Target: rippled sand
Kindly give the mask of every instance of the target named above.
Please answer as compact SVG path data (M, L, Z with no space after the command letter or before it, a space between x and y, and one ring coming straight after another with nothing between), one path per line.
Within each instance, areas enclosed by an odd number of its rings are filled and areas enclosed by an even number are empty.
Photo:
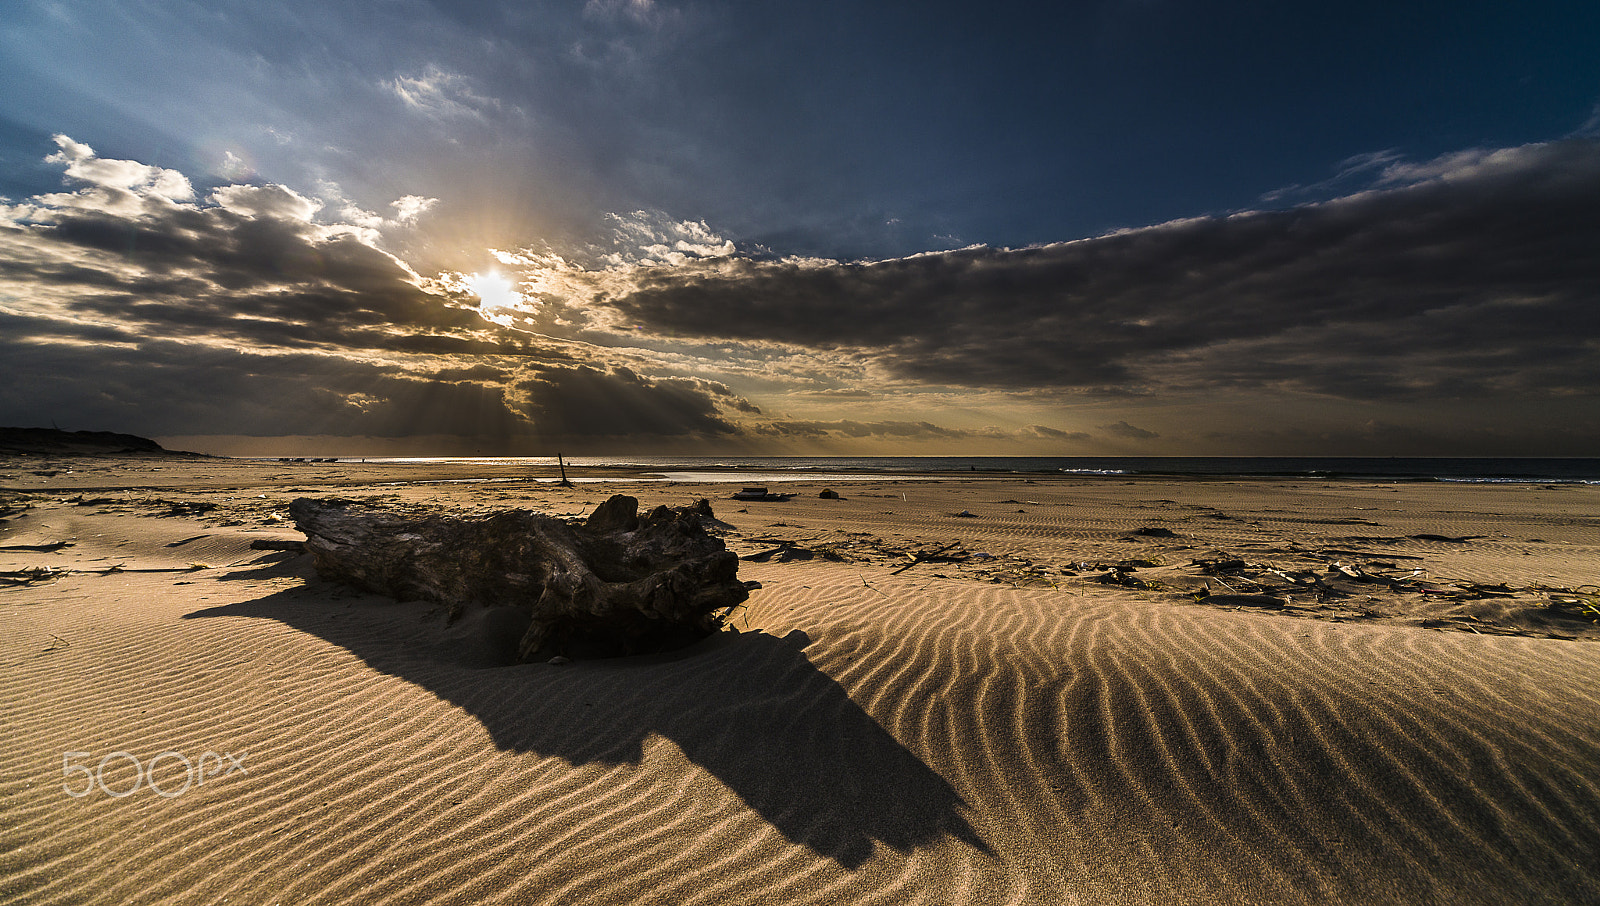
M131 459L0 463L10 513L0 535L0 823L0 898L17 903L1426 903L1595 902L1600 880L1600 661L1594 625L1550 609L1555 590L1600 580L1600 489L1281 482L951 479L838 483L842 501L817 498L826 479L796 479L788 503L734 503L729 484L614 481L565 490L540 482L456 483L467 474L320 464L294 466ZM648 658L512 666L484 624L446 625L438 608L352 592L316 579L305 555L250 549L252 540L300 537L279 515L293 496L332 494L473 509L520 505L577 515L617 489L653 505L710 497L745 578L762 583L726 633L686 650ZM1351 582L1333 564L1413 578L1403 585ZM1259 584L1287 604L1263 610L1225 594ZM1241 560L1249 566L1207 575L1193 561ZM132 768L154 762L155 791Z

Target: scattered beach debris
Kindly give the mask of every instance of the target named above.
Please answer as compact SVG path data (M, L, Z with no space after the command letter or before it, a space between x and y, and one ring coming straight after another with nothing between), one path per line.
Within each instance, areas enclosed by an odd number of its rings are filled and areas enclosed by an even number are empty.
M125 573L184 573L200 571L214 568L211 564L200 562L193 562L185 566L179 567L131 567L121 564L115 564L109 567L98 569L75 569L68 571L86 574L107 575Z
M1173 591L1180 590L1166 581L1131 575L1139 570L1160 568L1166 566L1162 561L1138 558L1123 559L1113 564L1099 563L1083 563L1075 565L1083 571L1110 570L1093 578L1100 583L1148 590ZM1070 575L1077 574L1070 570L1062 570L1064 574Z
M1600 585L1586 585L1573 588L1556 588L1539 586L1539 590L1548 593L1548 609L1555 614L1575 619L1586 620L1590 622L1600 622Z
M947 553L958 547L960 542L953 542L930 552L920 552L914 555L910 555L910 562L892 571L892 575L901 573L921 563L932 562L962 562L968 558L964 555L952 556Z
M40 566L8 571L0 571L0 584L10 587L18 587L29 586L53 582L67 575L69 571L61 568Z
M674 508L660 506L641 517L637 498L617 494L599 505L585 521L568 521L524 510L505 510L477 516L411 515L340 499L297 498L289 507L296 526L308 536L305 545L322 577L402 600L425 600L444 605L453 621L470 608L517 607L528 620L516 649L522 661L548 660L553 655L601 657L667 650L689 644L719 630L728 613L747 598L748 590L737 578L738 558L700 524L709 504Z
M23 495L0 489L0 521L22 514L33 506L29 498Z
M963 511L952 514L954 518L979 518L976 514L964 509Z
M194 517L202 516L218 508L220 504L209 501L194 501L150 500L147 504L158 507L165 507L162 511L152 514L159 518L171 518Z
M1162 565L1161 561L1135 558L1122 560L1117 564L1117 568L1126 571L1158 567Z
M95 569L51 567L41 566L9 571L0 571L0 585L14 588L52 583L73 574L98 575L109 575L127 573L187 573L215 568L209 564L196 562L182 567L130 567L120 564Z
M843 499L837 492L831 489L824 489L817 495L821 499L839 500Z

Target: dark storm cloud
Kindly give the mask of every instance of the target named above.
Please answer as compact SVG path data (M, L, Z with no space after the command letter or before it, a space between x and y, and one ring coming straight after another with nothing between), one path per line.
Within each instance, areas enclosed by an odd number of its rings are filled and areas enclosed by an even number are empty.
M740 430L718 413L719 398L736 407L738 400L724 385L697 379L644 377L622 366L607 369L579 366L538 368L532 376L513 384L511 398L515 407L531 421L540 434L581 438L616 437L628 435L687 436L731 435Z
M830 436L859 439L872 437L905 439L930 438L954 439L974 436L973 432L943 427L924 421L915 422L897 421L863 422L848 419L833 421L795 420L780 420L755 427L756 433L776 437L821 438Z
M15 379L0 383L0 409L12 423L132 426L154 435L198 433L256 435L315 434L402 437L418 434L505 436L532 434L532 426L509 410L499 388L465 381L440 381L393 366L354 362L340 356L311 353L269 354L145 338L134 345L123 345L133 337L100 335L101 346L20 340L9 331L0 342L0 355L14 371Z
M755 408L719 383L695 379L643 377L625 368L537 367L509 388L501 385L513 371L483 364L424 372L426 361L401 364L358 361L333 352L268 353L148 338L126 330L70 325L0 314L0 356L18 377L0 384L0 410L13 423L134 426L150 434L322 435L388 437L447 435L506 441L522 438L573 439L626 435L725 436L740 430L718 414L719 405L740 411Z
M81 316L110 317L144 326L163 335L218 336L237 342L300 344L319 342L367 345L366 330L399 325L412 333L476 331L490 327L475 311L419 289L416 276L392 256L357 237L304 219L306 200L278 187L231 187L252 189L249 201L218 191L220 205L199 208L138 197L132 210L91 190L0 233L0 247L15 254L2 273L37 290L62 290L66 309Z
M1030 425L1026 430L1038 437L1051 440L1087 441L1091 439L1091 434L1084 432L1069 432L1058 429L1040 425Z
M1595 341L1600 329L1600 143L1573 140L1504 150L1461 153L1423 164L1389 163L1375 189L1298 209L1181 221L1082 241L1017 250L978 248L871 263L724 259L710 266L642 270L633 291L608 300L624 319L673 336L758 341L864 353L899 378L934 384L1008 388L1159 389L1262 388L1301 390L1357 399L1407 398L1493 391L1591 394L1598 388Z
M1141 440L1158 438L1159 434L1130 424L1126 421L1120 421L1115 424L1100 426L1100 429L1113 436L1123 438Z
M480 364L465 367L445 368L433 373L432 377L437 380L448 381L501 381L510 377L512 373L509 369Z
M1592 408L1600 382L1600 204L1600 143L1579 141L1457 154L1414 165L1390 155L1365 168L1375 189L1298 209L1189 220L1074 242L1012 250L979 247L860 264L744 255L704 223L640 212L611 218L632 249L569 259L551 252L494 252L513 276L484 291L483 275L420 274L383 244L393 222L272 185L234 185L199 191L177 171L97 157L89 147L58 136L69 190L0 204L0 359L22 377L0 392L7 421L42 424L65 412L85 426L157 434L448 435L545 441L640 438L894 445L1157 440L1166 450L1211 427L1217 407L1273 406L1276 419L1318 421L1283 404L1311 394L1357 401L1398 423L1450 401L1474 424L1497 420L1479 401L1545 400L1566 419ZM1048 427L953 429L938 424L963 387L996 388L997 423L1086 422L1058 407L1117 396L1129 407L1099 420L1129 417L1087 435ZM915 407L842 420L826 403L915 398ZM779 419L743 396L760 387L800 408ZM1211 392L1200 408L1133 408ZM1405 441L1398 434L1370 434L1374 450Z
M880 395L860 388L838 388L830 389L803 391L804 395L814 399L835 401L858 400L868 400L875 399Z
M446 356L465 355L524 357L542 361L566 361L574 359L573 352L561 346L522 336L500 334L470 335L398 332L391 330L347 331L340 336L340 341L351 346L414 354Z
M59 155L74 191L38 196L0 210L1 356L16 379L0 390L0 410L11 423L45 424L63 417L80 424L119 426L149 434L187 434L532 437L539 428L506 404L504 383L528 365L572 362L572 345L509 329L482 319L464 293L436 283L437 291L399 259L378 247L379 233L367 225L315 219L322 203L280 186L224 186L200 201L182 174L133 162L101 159L87 146L58 135ZM720 385L704 382L703 390L724 395L730 406L755 408ZM658 428L673 417L669 408L653 424Z

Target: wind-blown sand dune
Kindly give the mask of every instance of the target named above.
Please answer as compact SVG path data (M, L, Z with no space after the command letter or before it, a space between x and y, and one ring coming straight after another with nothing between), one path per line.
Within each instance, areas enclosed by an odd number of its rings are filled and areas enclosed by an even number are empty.
M271 516L302 489L257 485L156 494L110 480L98 491L35 492L5 526L0 614L0 897L26 903L858 903L1475 903L1600 901L1600 656L1587 623L1567 619L1553 640L1500 605L1502 635L1424 628L1406 601L1431 595L1382 589L1355 620L1345 599L1266 613L1208 605L1172 591L1191 557L1274 544L1274 564L1349 541L1312 538L1303 520L1360 517L1376 525L1323 523L1338 537L1398 537L1381 550L1424 558L1430 576L1509 584L1526 603L1532 582L1572 586L1597 563L1593 491L1401 487L1395 513L1364 509L1389 488L1203 483L878 482L840 488L846 500L757 505L713 500L736 552L807 551L743 563L740 576L763 583L727 632L686 650L645 658L518 666L488 620L446 626L439 608L360 594L317 580L303 554L250 550L252 539L299 537ZM351 491L466 506L522 504L575 513L613 489L430 487ZM1097 571L1063 567L1133 553L1164 561L1167 590L1100 584ZM133 786L132 758L149 765L161 791L72 796L86 778L62 768L71 752L101 775L113 793ZM637 485L647 505L729 488ZM1426 529L1488 538L1490 547L1414 539ZM205 763L215 773L185 790L186 768L208 751L221 756ZM950 542L981 559L911 561ZM1267 537L1294 531L1299 552ZM1161 524L1177 537L1129 534Z

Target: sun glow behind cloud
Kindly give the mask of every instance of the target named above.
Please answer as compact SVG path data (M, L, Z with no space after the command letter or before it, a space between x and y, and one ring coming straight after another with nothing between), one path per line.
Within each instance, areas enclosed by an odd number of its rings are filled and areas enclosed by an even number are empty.
M481 274L475 273L467 276L464 281L466 285L481 301L479 312L486 319L509 327L512 322L512 313L526 310L527 300L512 281L496 271Z

